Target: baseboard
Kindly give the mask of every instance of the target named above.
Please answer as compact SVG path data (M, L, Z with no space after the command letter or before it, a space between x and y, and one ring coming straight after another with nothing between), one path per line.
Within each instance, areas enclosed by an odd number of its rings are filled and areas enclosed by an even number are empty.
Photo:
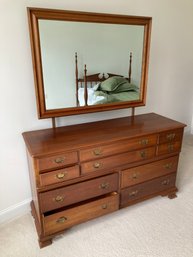
M30 212L30 206L31 198L29 199L27 199L21 202L1 211L0 212L0 225L11 221L29 212Z

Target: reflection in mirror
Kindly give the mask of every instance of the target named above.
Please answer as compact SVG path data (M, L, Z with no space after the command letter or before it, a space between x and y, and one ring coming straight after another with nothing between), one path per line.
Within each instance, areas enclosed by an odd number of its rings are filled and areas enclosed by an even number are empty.
M39 24L40 45L42 64L43 79L46 109L48 110L72 107L95 105L126 101L134 101L139 100L140 96L144 39L144 26L140 25L114 24L49 20L40 19Z
M133 108L131 113L134 113L134 107L145 106L147 82L151 26L152 17L146 17L101 13L95 13L61 10L57 10L37 8L28 8L29 24L36 94L38 114L39 118L44 118L64 116L119 109L124 108Z

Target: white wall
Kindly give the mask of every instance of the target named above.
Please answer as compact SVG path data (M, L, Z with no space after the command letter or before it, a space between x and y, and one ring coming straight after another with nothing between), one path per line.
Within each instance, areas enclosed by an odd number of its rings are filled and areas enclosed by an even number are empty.
M155 112L178 120L187 123L187 129L190 130L193 111L193 88L192 84L193 78L193 17L192 12L193 8L193 4L192 0L119 0L108 0L110 1L98 0L93 1L87 0L57 0L53 1L47 0L42 1L38 0L28 1L30 0L0 0L0 32L1 36L0 45L0 122L1 126L0 141L1 148L0 159L0 218L7 216L11 211L27 205L31 196L25 148L21 133L24 131L51 127L51 120L37 120L31 57L27 18L26 7L30 6L67 9L76 10L136 15L153 16L153 21L148 90L146 107L137 109L137 113L151 112ZM68 124L79 123L114 117L125 116L129 114L131 110L116 111L69 117L60 119L57 124Z

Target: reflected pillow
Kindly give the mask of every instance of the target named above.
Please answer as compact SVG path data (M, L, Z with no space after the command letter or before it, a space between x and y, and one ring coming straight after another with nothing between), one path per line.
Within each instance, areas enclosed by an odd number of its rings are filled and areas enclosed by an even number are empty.
M100 84L97 90L101 90L106 92L110 94L115 93L125 92L130 91L138 91L139 89L136 85L129 83L127 79L123 77L117 76L113 76L100 83Z
M100 83L100 89L97 90L107 91L109 92L113 91L122 84L127 82L126 78L118 76L115 76L111 77Z
M114 91L109 92L109 94L114 93L118 93L132 91L138 92L139 90L139 89L136 85L132 84L127 81L127 82L124 83L120 85L118 85L117 89L116 87Z

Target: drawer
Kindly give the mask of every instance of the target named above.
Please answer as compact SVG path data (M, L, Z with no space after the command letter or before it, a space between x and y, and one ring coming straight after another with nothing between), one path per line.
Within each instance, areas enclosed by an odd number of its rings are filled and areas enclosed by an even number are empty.
M129 186L131 187L122 190L121 193L121 206L123 206L131 203L136 200L143 200L143 198L151 195L155 193L158 193L173 187L175 186L176 174L177 173L174 173L172 174L154 179L150 181L145 182L134 186Z
M116 173L109 175L83 182L72 185L57 189L42 193L41 192L39 196L40 198L40 207L42 212L46 212L52 210L66 206L79 202L99 196L118 190L118 175L119 174Z
M176 141L181 141L183 136L183 129L179 129L175 130L171 130L166 132L160 133L159 138L159 144Z
M158 145L157 155L169 154L170 153L176 152L180 152L181 148L181 141L176 141L174 142L163 144Z
M178 160L178 156L174 156L176 157L173 157L158 161L132 168L122 171L121 186L121 188L124 188L130 186L147 181L148 180L168 174L177 171Z
M119 195L116 193L113 194L104 198L87 203L79 206L62 211L52 215L46 216L43 219L43 223L44 231L45 235L49 235L68 228L72 226L101 216L112 212L118 210L119 206Z
M139 161L147 159L152 158L155 156L155 147L148 147L150 148L143 149L136 151L129 152L113 156L88 162L83 163L81 166L81 173L84 174L101 170L109 169L113 169L116 167L127 164L132 162Z
M78 165L74 166L57 170L48 172L46 173L40 174L40 184L41 186L45 186L57 183L79 177L80 175L80 170Z
M97 146L98 147L93 147L83 150L80 151L80 161L85 161L98 158L105 157L111 155L138 149L151 146L156 145L157 140L157 136L156 134L154 135L150 135L133 139L125 140L121 142L111 144L107 145Z
M41 158L37 159L37 162L38 168L40 171L53 169L54 168L62 167L67 165L74 164L78 162L78 156L77 152L71 152L69 153L63 153L59 155L54 155L49 157L43 158Z

